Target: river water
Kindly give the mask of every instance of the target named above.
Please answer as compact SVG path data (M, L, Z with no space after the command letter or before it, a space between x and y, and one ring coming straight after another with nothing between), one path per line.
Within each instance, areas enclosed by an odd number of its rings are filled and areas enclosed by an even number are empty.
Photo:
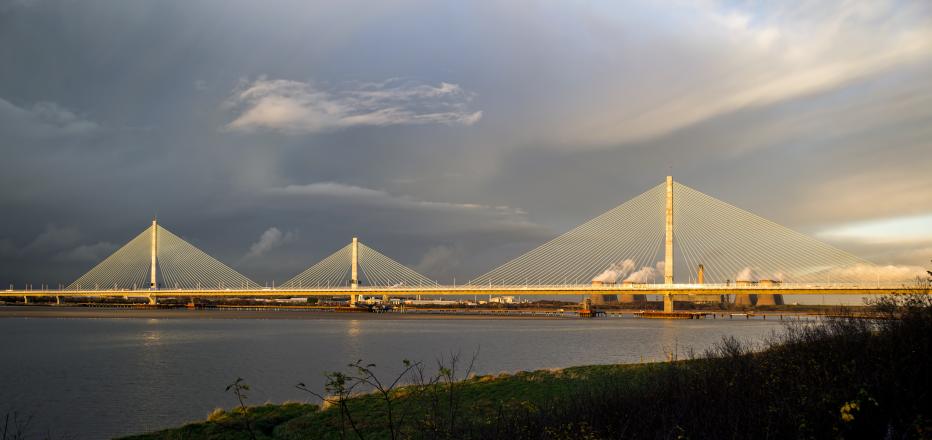
M0 417L9 410L32 416L31 430L58 438L97 439L167 428L205 418L214 407L233 407L235 398L223 389L239 376L252 387L248 402L315 401L293 387L300 381L320 390L324 371L336 370L359 358L374 363L384 372L397 371L403 359L429 361L455 351L468 358L478 350L477 369L480 374L592 364L625 363L664 359L669 352L703 351L726 335L757 342L782 329L779 320L716 319L675 321L628 318L571 319L398 319L349 316L337 319L176 319L0 318L0 378Z

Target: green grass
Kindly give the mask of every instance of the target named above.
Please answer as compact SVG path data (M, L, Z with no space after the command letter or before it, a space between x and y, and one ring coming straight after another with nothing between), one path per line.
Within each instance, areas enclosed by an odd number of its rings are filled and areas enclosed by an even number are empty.
M459 413L471 423L480 423L496 414L501 409L533 408L574 392L582 386L590 386L602 381L637 381L646 379L652 371L652 364L584 366L507 374L477 376L455 384L455 395L459 406L465 410ZM331 405L322 411L318 405L290 403L281 405L267 405L248 408L249 419L257 438L292 439L320 438L325 439L341 438L341 420L339 408ZM217 439L249 439L240 409L213 413L208 420L157 432L129 437L134 440ZM358 425L367 438L390 438L382 400L372 393L353 397L348 403L351 413L361 415ZM414 387L401 387L394 391L400 410L415 414L424 414L429 404L425 399L411 398ZM436 390L442 393L449 389L444 386ZM347 425L347 437L354 437Z
M137 436L127 437L135 439L249 439L250 437L243 424L243 419L239 410L218 410L213 412L206 421L193 423L177 428ZM248 408L251 426L258 438L273 438L276 428L289 421L301 417L318 413L319 405L296 403L286 403L277 405L269 404Z

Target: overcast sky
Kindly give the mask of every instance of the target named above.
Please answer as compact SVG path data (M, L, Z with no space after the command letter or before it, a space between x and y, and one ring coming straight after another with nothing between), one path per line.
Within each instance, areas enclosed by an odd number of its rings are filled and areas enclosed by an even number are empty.
M700 2L348 1L82 1L0 0L0 282L68 283L147 227L154 214L167 228L260 283L285 280L345 244L352 236L441 282L469 279L662 182L670 171L682 183L881 264L930 266L932 241L932 3L925 1Z

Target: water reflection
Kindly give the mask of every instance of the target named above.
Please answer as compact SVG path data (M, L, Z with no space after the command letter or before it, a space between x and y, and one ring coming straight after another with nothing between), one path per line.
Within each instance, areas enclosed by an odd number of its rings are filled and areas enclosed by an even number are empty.
M351 338L355 338L361 335L362 331L360 321L354 319L347 322L347 335Z

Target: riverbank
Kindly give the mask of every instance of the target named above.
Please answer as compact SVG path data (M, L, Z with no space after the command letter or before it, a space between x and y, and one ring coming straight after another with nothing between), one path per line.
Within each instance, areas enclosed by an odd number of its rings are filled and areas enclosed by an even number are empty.
M932 408L927 404L932 383L927 371L932 362L932 302L926 297L895 299L885 310L892 319L875 321L838 319L819 325L790 325L784 335L761 348L728 339L701 356L661 363L580 367L453 380L449 362L439 375L415 375L407 379L425 385L404 387L384 393L372 393L345 398L333 397L323 407L306 404L273 405L215 412L207 421L132 438L138 439L259 438L388 438L668 438L929 438L932 434ZM335 376L328 394L343 395L340 390L370 375L357 367ZM454 370L461 374L466 368L461 361Z

